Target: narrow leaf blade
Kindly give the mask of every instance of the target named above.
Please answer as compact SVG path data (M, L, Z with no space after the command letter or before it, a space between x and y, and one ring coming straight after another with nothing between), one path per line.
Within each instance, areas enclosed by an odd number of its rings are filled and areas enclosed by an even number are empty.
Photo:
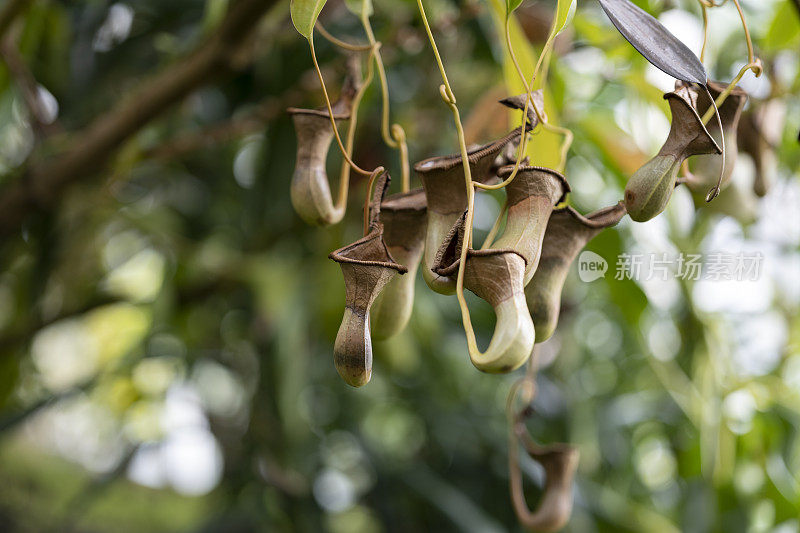
M631 45L654 66L677 79L692 83L706 84L707 76L704 66L693 52L652 16L628 0L599 0L601 6L613 24Z
M291 0L290 10L292 22L299 33L307 39L311 39L311 34L317 19L321 11L327 0Z
M557 35L561 32L573 17L576 9L576 0L558 0L556 17L557 16L554 34Z
M523 0L506 0L506 13L509 14L516 10L521 4Z

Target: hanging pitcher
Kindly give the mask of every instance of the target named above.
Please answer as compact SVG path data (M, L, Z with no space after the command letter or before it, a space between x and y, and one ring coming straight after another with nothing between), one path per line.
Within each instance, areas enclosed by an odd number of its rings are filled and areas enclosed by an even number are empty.
M369 231L364 237L349 245L332 252L329 257L340 265L345 283L345 309L343 319L337 335L334 347L334 363L341 377L350 385L356 387L362 386L370 380L372 369L372 347L370 329L370 309L375 299L386 285L398 274L404 274L408 271L405 266L398 264L391 255L383 238L384 229L380 221L380 204L389 181L388 173L384 172L376 181L374 194L370 206L370 216Z
M675 187L679 168L683 160L693 155L713 153L721 154L722 151L702 122L697 110L697 93L681 87L663 96L668 101L672 115L671 128L667 139L658 154L635 172L626 185L624 196L624 204L632 219L638 222L650 220L665 209Z
M330 121L330 115L326 107L319 109L292 108L286 110L292 117L297 140L296 162L291 181L290 194L292 205L299 216L307 223L313 225L327 225L337 223L343 218L346 207L349 167L343 166L340 187L339 198L334 202L332 196L326 168L327 157L334 134ZM347 61L347 73L339 100L332 107L337 126L342 122L349 120L353 101L362 84L359 58L352 54Z
M428 220L425 243L423 277L431 289L442 294L452 294L455 289L455 281L437 274L432 270L436 253L446 235L467 207L467 197L462 158L460 154L425 159L415 164L414 168L422 182L425 192L428 209ZM472 180L482 183L490 183L497 179L493 169L495 161L509 143L519 142L522 132L520 128L516 128L500 139L473 149L468 152ZM518 96L500 101L505 105L516 109L521 99L524 107L524 99ZM538 125L538 120L529 108L529 120L526 126L528 131ZM541 104L542 100L541 91L534 93L534 99Z
M491 305L496 316L495 328L488 348L483 352L471 349L469 355L474 366L480 370L489 373L506 373L514 370L523 364L530 355L535 339L534 327L525 302L524 287L526 260L523 255L513 249L492 249L482 250L468 249L464 275L464 287ZM434 271L441 276L456 279L463 245L465 217L465 212L451 229L436 256Z
M404 193L400 193L387 197L381 205L380 218L384 228L383 238L391 255L395 261L408 269L407 275L397 276L389 282L374 302L371 313L372 336L377 339L385 339L393 336L404 329L410 318L414 301L414 287L416 274L423 251L427 219L427 212L424 192L421 188Z
M493 244L493 248L512 248L525 258L526 264L523 284L527 285L533 276L538 264L545 230L554 207L565 199L566 194L570 191L570 187L563 175L551 169L533 166L521 166L513 180L505 188L507 196L507 220L504 232ZM514 169L511 165L500 169L498 175L500 179L506 179Z
M571 265L583 247L603 229L616 225L625 214L625 206L621 202L613 206L602 209L585 216L568 206L554 211L550 217L544 236L539 264L531 281L525 288L526 297L536 330L536 343L543 342L551 337L557 326L560 310L562 290Z

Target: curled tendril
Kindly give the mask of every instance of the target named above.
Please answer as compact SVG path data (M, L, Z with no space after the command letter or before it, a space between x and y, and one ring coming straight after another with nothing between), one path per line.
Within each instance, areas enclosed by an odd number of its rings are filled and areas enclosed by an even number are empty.
M445 84L441 84L439 87L440 96L445 103L449 105L456 105L456 99L451 89L448 88Z
M324 80L316 55L312 33L308 40L313 63L318 77L323 94L333 130L335 135L336 140L342 155L351 167L356 172L365 176L371 175L371 171L365 170L353 162L346 150L340 136L336 122L335 116L332 109L332 105L326 87Z
M717 197L720 193L722 181L725 169L725 138L721 118L717 104L714 100L707 85L703 85L704 88L713 108L718 123L720 134L720 144L722 149L720 171L716 185L710 189L705 198L706 203L710 202Z

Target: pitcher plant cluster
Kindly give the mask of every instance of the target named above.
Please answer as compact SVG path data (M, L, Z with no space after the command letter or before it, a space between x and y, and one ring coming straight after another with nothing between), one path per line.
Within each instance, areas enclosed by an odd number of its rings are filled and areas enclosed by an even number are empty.
M411 189L409 156L404 128L390 122L389 89L381 53L369 21L374 12L370 0L346 0L347 6L362 23L366 44L349 43L330 34L317 20L326 0L291 0L291 16L296 29L307 41L326 106L320 109L290 109L297 135L297 161L291 181L291 201L298 215L309 224L328 225L341 221L346 210L351 171L369 177L364 210L364 237L329 254L341 267L345 284L345 312L333 347L335 367L346 383L359 388L370 380L372 369L372 336L383 340L405 329L414 303L414 279L419 269L429 289L444 295L456 295L461 311L469 358L478 371L507 374L528 362L526 374L512 386L508 399L510 484L512 505L522 525L533 531L555 531L566 525L572 509L572 481L578 465L578 450L566 443L540 445L530 435L525 424L535 392L536 346L552 336L558 324L562 291L570 266L586 244L604 229L616 225L627 213L634 222L648 221L664 211L676 186L687 185L698 204L712 201L729 185L740 145L752 155L756 166L755 194L765 195L775 166L770 137L775 114L768 109L755 109L742 121L747 93L736 85L748 70L763 74L738 0L732 0L740 16L749 58L737 76L729 82L709 81L703 62L705 41L700 59L650 15L628 0L598 0L613 25L648 61L677 80L673 91L664 94L671 111L671 129L660 150L630 177L621 202L585 215L570 206L570 185L564 173L573 133L549 123L544 107L544 81L556 36L568 25L576 8L576 0L558 0L549 34L530 78L526 80L509 37L509 21L523 0L506 0L504 46L526 92L500 100L501 105L521 111L518 126L499 139L474 148L467 148L458 102L421 0L416 3L441 78L440 97L451 112L458 141L458 153L421 160L412 166L422 187ZM397 151L402 171L400 193L385 196L391 179L383 166L366 170L353 161L353 146L361 98L377 73L382 98L381 133L385 143ZM347 73L338 99L332 103L314 49L315 30L347 54ZM505 189L506 201L491 231L479 247L472 238L476 191ZM561 162L555 169L538 166L524 155L532 134L540 128L563 135ZM519 445L546 470L545 491L536 510L530 511L523 494L519 457ZM490 304L496 316L495 330L485 351L478 348L464 292L465 288ZM327 153L334 140L342 156L338 193L334 200L326 170ZM728 3L699 0L708 38L708 10Z

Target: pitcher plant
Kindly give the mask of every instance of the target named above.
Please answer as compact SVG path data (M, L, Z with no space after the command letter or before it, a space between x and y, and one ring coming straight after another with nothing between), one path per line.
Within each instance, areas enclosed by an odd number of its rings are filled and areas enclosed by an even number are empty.
M427 219L427 211L424 191L420 188L404 193L399 193L386 198L381 205L380 216L384 229L383 238L392 257L408 269L407 275L396 277L390 281L374 302L371 313L372 333L375 339L385 339L393 336L404 329L411 316L414 300L414 286L416 274L423 251Z
M370 309L376 298L387 284L398 274L404 274L409 270L394 260L383 237L384 231L383 225L380 221L380 204L390 179L388 173L384 172L376 181L375 188L369 211L369 231L364 237L349 245L332 252L328 257L340 265L345 283L345 311L334 345L334 364L341 377L351 386L358 387L365 385L371 378L373 356L370 329Z
M678 172L682 162L689 156L712 153L721 154L722 150L705 127L697 110L697 93L683 86L663 96L669 103L672 115L671 127L667 139L657 155L636 171L627 183L624 194L624 204L633 221L642 222L652 219L666 208L676 184Z
M589 241L604 229L616 225L626 213L625 206L621 202L613 206L602 209L585 216L568 206L555 210L550 217L544 236L539 264L531 281L525 288L526 297L536 330L536 343L543 342L550 338L556 329L560 312L562 290L571 265L579 253Z

